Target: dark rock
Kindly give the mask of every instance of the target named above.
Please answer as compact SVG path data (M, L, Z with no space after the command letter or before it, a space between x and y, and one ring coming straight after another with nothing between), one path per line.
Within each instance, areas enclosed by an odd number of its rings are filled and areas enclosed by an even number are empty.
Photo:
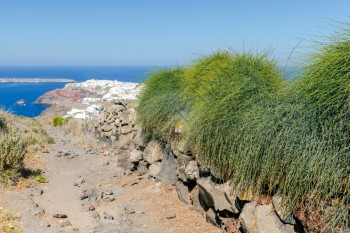
M192 202L190 198L190 194L188 186L184 185L184 183L180 181L177 181L175 185L179 200L187 204L192 204Z
M194 209L198 212L203 216L205 216L206 212L209 209L203 200L203 199L200 195L200 194L198 186L196 186L192 189L191 194L191 198L193 205Z
M239 211L232 204L226 193L216 187L215 186L209 179L203 178L201 178L197 180L197 184L199 188L200 195L203 199L207 206L213 208L217 211L225 211L233 213L238 213Z
M52 215L54 218L67 218L67 215L63 213L56 213Z
M175 185L175 184L178 179L178 177L176 171L176 161L171 151L170 146L168 146L164 151L163 155L163 159L161 164L161 168L159 173L158 178L160 181L164 181L169 183L173 185Z

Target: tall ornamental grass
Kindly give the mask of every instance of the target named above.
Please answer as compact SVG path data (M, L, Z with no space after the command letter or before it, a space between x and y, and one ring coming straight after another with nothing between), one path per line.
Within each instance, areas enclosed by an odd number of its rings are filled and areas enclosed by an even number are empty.
M346 30L332 37L325 43L319 45L313 54L309 55L300 77L294 88L293 92L296 96L297 104L289 111L294 111L298 115L289 114L288 119L294 118L292 127L286 124L283 125L283 132L271 146L269 153L280 153L286 159L288 165L285 170L285 176L281 185L282 191L290 208L296 207L306 203L309 209L321 209L326 218L323 224L330 229L335 229L336 226L349 224L350 182L350 31ZM276 147L279 143L284 143L283 150L277 152Z
M183 79L184 70L179 68L174 69L164 70L152 73L150 77L146 82L145 86L141 94L139 104L137 108L137 122L141 125L143 134L148 141L152 139L164 140L168 140L173 137L175 127L176 123L186 118L188 111L188 106L182 99L180 96L181 83Z
M210 166L215 174L221 178L228 179L233 178L237 185L247 186L258 183L263 163L264 150L268 143L267 138L271 129L265 124L259 124L265 121L269 123L266 113L269 108L274 105L284 85L284 81L280 78L276 63L263 53L242 52L244 53L228 53L216 54L204 60L208 64L215 64L225 61L223 66L213 66L214 71L210 71L211 66L206 66L208 72L202 72L194 73L192 83L198 82L198 88L194 87L194 91L197 95L191 106L191 111L187 125L186 136L200 160ZM202 71L196 68L204 65L202 60L191 69ZM213 75L208 78L204 77L209 73Z

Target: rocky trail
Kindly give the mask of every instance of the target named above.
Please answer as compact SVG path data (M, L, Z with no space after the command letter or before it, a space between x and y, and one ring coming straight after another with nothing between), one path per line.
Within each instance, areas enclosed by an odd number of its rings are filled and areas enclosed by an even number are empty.
M157 182L148 179L148 173L138 175L134 173L126 174L124 169L118 166L120 156L114 151L103 148L95 148L87 150L80 147L78 141L72 137L66 135L63 130L49 126L44 126L50 136L54 138L55 143L50 145L45 153L40 154L42 161L42 167L45 176L49 182L35 185L25 188L17 186L0 189L0 207L9 209L15 214L20 216L19 225L23 226L24 232L33 233L70 232L94 233L121 232L136 233L147 232L221 232L219 229L209 223L191 206L179 201L174 186L165 183Z

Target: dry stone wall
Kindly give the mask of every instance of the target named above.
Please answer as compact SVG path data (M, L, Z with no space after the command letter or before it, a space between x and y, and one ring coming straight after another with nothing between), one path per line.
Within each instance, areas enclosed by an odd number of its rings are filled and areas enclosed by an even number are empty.
M281 207L281 199L277 197L254 197L251 190L236 191L229 183L216 178L209 169L201 165L196 159L196 155L192 154L184 140L174 140L167 144L155 140L145 143L142 137L141 132L135 125L136 114L135 109L122 102L115 102L113 106L106 110L104 116L99 119L95 127L95 134L99 137L101 141L108 143L119 150L119 159L118 166L124 168L126 175L135 172L139 175L148 174L149 179L153 180L167 182L175 186L180 200L192 206L208 221L221 228L226 232L271 233L280 233L307 232L299 223L297 219L290 213L285 213ZM176 129L176 134L181 134L182 129Z

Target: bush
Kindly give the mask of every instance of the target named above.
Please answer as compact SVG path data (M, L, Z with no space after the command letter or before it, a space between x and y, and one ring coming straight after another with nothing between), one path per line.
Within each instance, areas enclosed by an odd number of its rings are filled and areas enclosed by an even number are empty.
M201 161L211 166L218 177L226 179L235 178L237 186L250 183L256 184L261 168L261 154L266 143L265 138L267 132L261 131L256 131L259 122L265 117L266 109L272 106L283 86L283 81L279 76L279 72L275 63L267 58L266 54L241 53L225 54L215 54L215 55L201 61L193 68L200 73L194 73L193 79L200 82L194 90L197 96L193 102L187 126L187 138ZM222 61L224 65L219 65ZM203 69L207 71L202 73Z
M22 142L18 136L12 133L8 133L10 134L1 134L0 137L0 170L15 170L17 171L23 167L24 149L23 143Z
M306 203L309 209L322 209L328 218L327 225L331 229L338 225L349 224L349 210L344 207L350 203L350 151L349 147L350 141L350 70L350 30L346 30L341 34L337 34L325 43L321 43L312 54L308 56L299 80L293 88L293 92L296 96L294 105L290 110L286 120L293 123L293 125L283 124L282 132L276 139L270 151L283 157L288 164L284 172L283 187L281 191L286 198L287 203L290 208L300 207ZM279 144L280 150L276 150Z
M150 78L146 81L144 89L141 94L139 104L137 108L137 123L142 126L142 131L148 141L154 138L161 140L168 140L172 137L176 123L185 118L188 113L188 107L180 96L181 84L183 77L183 69L177 68L179 69L164 70L153 73Z
M54 117L52 121L53 125L53 126L57 127L58 126L62 126L64 121L64 118L60 116L55 116L57 117Z

